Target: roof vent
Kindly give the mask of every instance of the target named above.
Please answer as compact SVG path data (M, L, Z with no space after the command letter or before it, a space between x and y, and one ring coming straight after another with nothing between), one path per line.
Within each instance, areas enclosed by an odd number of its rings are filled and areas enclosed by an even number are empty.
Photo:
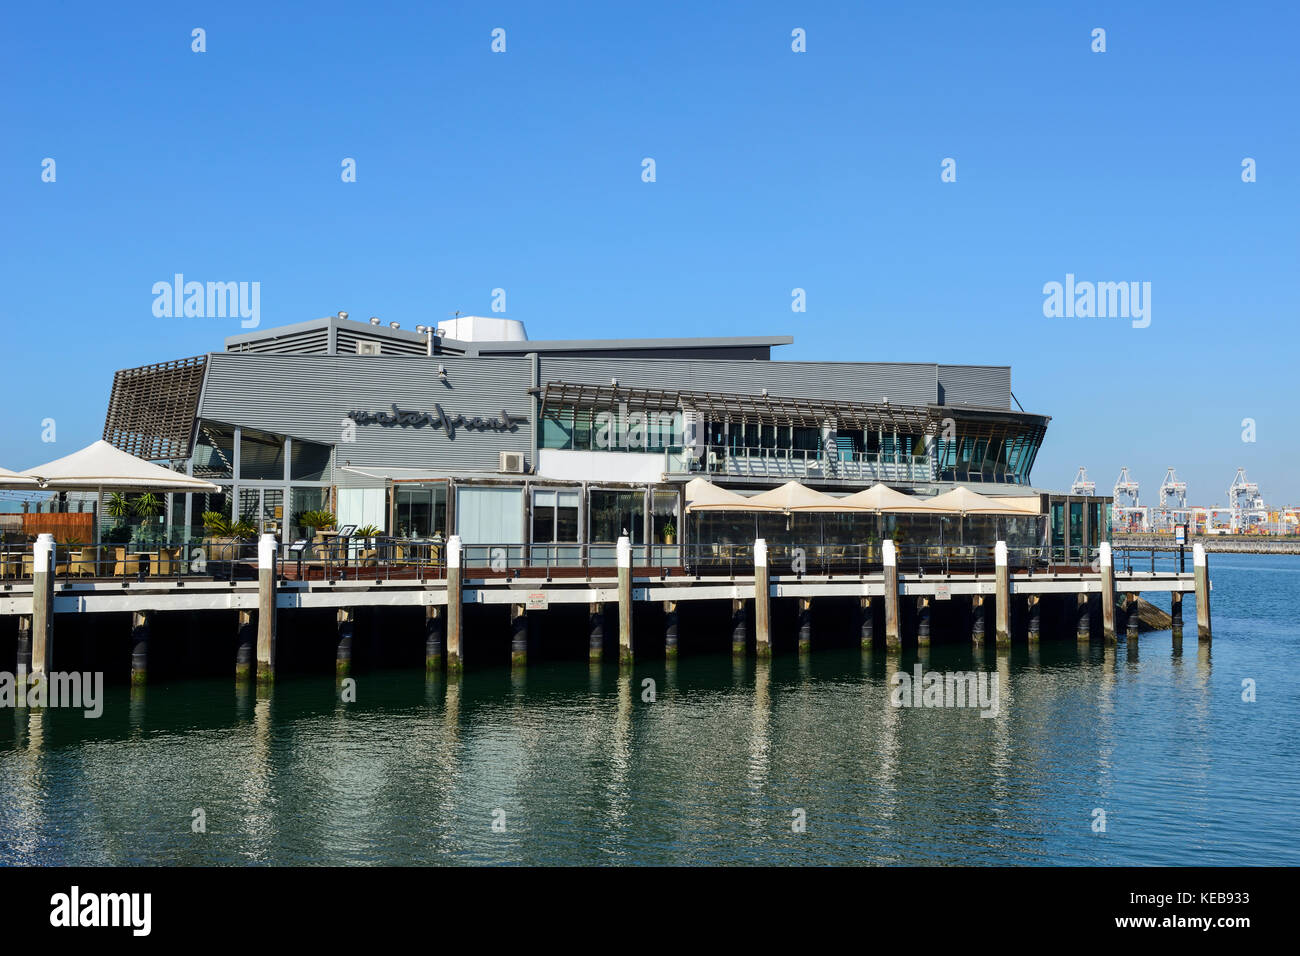
M337 317L341 320L346 320L348 317L348 312L340 310L337 314Z
M377 326L380 324L380 320L377 316L373 316L368 320L372 326ZM345 316L345 312L343 315Z
M400 324L395 321L389 323L390 328L395 330L400 329Z

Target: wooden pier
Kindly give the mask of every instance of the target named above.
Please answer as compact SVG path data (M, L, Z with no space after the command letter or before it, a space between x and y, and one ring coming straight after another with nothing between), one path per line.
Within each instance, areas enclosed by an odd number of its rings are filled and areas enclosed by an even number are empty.
M327 611L336 620L337 674L350 674L356 613L362 609L422 608L421 629L411 639L424 638L425 668L456 674L467 660L489 663L476 654L475 635L465 628L466 610L479 604L507 607L511 665L526 667L530 619L569 605L586 611L589 657L599 661L604 651L605 609L617 610L617 657L626 668L645 655L674 656L691 648L692 635L682 629L680 610L707 601L730 611L732 652L770 657L775 639L791 640L801 654L817 648L813 606L833 600L845 610L843 632L857 635L864 646L928 645L936 631L933 619L943 613L943 637L983 644L990 632L997 647L1049 638L1116 643L1121 632L1136 639L1138 594L1170 593L1174 640L1181 639L1183 594L1196 594L1198 640L1211 641L1209 569L1204 548L1195 545L1192 572L1117 569L1109 545L1101 544L1098 567L1043 571L1015 570L1008 565L1006 546L998 541L992 571L963 573L905 572L899 566L893 541L884 540L882 568L869 573L803 574L772 573L765 540L754 542L752 568L688 575L680 569L634 569L627 539L619 543L616 567L585 567L542 579L463 566L459 539L449 539L445 574L438 577L316 581L287 579L270 535L259 542L257 580L55 580L51 541L42 535L35 545L32 579L0 583L0 618L18 618L18 670L38 678L49 671L61 620L80 615L128 614L131 640L130 674L133 684L147 681L150 642L158 639L153 615L170 612L229 613L238 648L233 668L237 679L275 679L278 623L301 611ZM788 603L791 635L774 635L774 604ZM635 634L635 621L659 620L659 633Z

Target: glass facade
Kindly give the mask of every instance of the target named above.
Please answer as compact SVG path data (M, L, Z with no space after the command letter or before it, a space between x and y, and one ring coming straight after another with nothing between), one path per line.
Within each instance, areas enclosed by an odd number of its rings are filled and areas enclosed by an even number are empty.
M624 534L628 535L633 545L645 544L645 491L610 491L594 490L590 493L589 520L589 541L593 543L614 543Z
M575 543L579 541L579 514L581 493L575 490L537 489L533 493L532 528L532 542L536 544L557 543Z
M393 535L398 537L422 539L440 535L445 539L449 534L447 519L447 484L442 483L431 486L425 485L412 486L395 485L393 489L394 521Z

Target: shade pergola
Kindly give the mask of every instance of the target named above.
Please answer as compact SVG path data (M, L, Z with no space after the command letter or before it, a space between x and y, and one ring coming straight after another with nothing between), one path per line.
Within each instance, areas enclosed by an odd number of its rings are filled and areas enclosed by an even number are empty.
M1020 507L989 497L983 496L964 487L957 487L950 491L930 499L924 503L931 507L925 510L940 511L951 514L998 515L1023 515L1030 513Z
M751 510L758 508L778 510L786 513L813 510L824 510L829 506L834 506L838 499L809 488L795 481L790 481L778 487L746 499Z
M760 503L756 505L752 503L755 498L749 498L718 486L702 478L695 478L685 485L686 508L687 512L698 511L777 511L782 510L777 506Z

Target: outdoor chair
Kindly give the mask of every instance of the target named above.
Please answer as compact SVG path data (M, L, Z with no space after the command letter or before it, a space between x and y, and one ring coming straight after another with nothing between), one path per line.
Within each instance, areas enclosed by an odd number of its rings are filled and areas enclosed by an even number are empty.
M140 556L136 554L128 554L126 547L119 546L115 548L115 560L113 576L123 576L138 575L141 570Z

